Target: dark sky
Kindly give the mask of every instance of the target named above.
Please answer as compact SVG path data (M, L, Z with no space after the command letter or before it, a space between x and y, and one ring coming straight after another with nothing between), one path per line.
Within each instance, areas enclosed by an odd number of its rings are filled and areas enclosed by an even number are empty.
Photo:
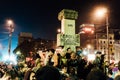
M109 9L109 14L110 26L116 28L114 27L120 28L119 23L120 25L120 1L118 0L0 0L0 40L1 40L0 42L6 42L7 44L6 38L7 40L8 34L7 36L4 32L6 31L3 25L5 24L4 21L8 18L9 18L13 19L16 26L15 27L15 31L13 34L13 38L17 38L17 35L21 32L29 32L33 33L33 36L37 38L38 37L48 39L56 39L57 29L60 28L61 25L60 22L57 17L58 17L58 13L63 9L72 9L78 11L78 18L76 21L76 30L79 30L79 26L83 23L87 23L91 22L91 18L90 14L91 14L95 6L104 5L108 7ZM17 42L18 41L14 42L17 43Z
M90 18L89 14L91 13L94 6L99 5L101 4L106 5L110 8L111 21L113 21L113 24L119 26L119 24L118 24L120 20L118 20L120 16L120 10L119 12L120 7L119 4L120 2L118 0L114 1L116 0L53 0L55 1L47 0L4 0L0 0L0 21L2 22L6 19L8 18L12 18L14 21L16 25L15 32L17 34L20 32L32 32L35 37L39 37L51 39L56 39L56 37L57 29L60 28L60 21L58 21L57 16L58 18L58 13L63 9L73 9L79 12L79 16L76 22L76 28L80 28L79 27L80 24L88 22L89 24Z

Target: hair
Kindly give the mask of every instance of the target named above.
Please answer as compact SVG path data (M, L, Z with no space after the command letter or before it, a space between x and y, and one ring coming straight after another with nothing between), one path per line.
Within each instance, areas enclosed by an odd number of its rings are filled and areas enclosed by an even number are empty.
M69 48L71 47L67 48L67 51L72 48Z
M94 68L93 68L88 75L86 80L106 80L107 78L107 77L100 69Z
M36 73L35 74L36 80L60 80L61 78L60 72L54 67L52 66L45 66L43 67L38 69Z
M115 77L114 80L120 80L120 75L119 75Z
M55 53L55 50L53 49L48 50L51 51L53 53Z
M98 51L96 54L102 54L102 53Z
M36 53L35 57L37 58L41 58L38 53L37 55Z
M118 63L118 68L120 72L120 60Z
M2 78L4 74L1 70L0 73L0 78Z

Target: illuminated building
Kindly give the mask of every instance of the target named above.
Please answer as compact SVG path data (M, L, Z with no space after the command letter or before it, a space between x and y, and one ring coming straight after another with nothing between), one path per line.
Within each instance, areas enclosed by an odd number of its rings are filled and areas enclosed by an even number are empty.
M112 54L113 56L115 51L114 48L114 42L115 42L114 38L114 34L109 34L109 37L108 42L106 41L108 40L104 37L100 38L97 39L97 47L98 51L101 51L103 53L101 54L107 54L107 52L109 52L110 56L110 59L112 59ZM107 43L109 44L108 49L107 49ZM106 59L107 57L107 55L106 55ZM108 50L110 51L106 51Z

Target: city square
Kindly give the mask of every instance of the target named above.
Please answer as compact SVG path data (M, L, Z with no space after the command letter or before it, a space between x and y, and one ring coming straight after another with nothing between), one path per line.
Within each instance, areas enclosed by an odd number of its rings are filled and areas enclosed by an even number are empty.
M112 1L107 0L103 1L83 1L85 0L77 1L53 1L55 2L49 1L26 1L0 1L0 5L1 9L0 14L0 80L120 80L120 40L119 13L120 13L119 9L119 5L120 1Z

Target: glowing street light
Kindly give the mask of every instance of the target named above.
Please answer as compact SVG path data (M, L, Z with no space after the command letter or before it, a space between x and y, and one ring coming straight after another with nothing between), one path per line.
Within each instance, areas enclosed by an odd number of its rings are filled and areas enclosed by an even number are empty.
M8 27L8 29L10 34L12 34L13 31L14 33L14 25L13 21L9 19L9 21L8 19L6 23Z
M13 21L11 20L7 20L7 24L9 25L12 25L13 23Z
M100 17L105 17L106 21L106 28L107 40L107 47L106 45L107 49L108 61L110 61L109 46L109 33L108 26L109 28L108 16L108 12L107 8L103 7L101 8L97 8L96 10L96 14L95 12L96 16L97 17L102 18Z
M87 45L87 48L90 49L91 47L91 45Z
M61 31L61 29L58 29L57 32L60 33Z
M104 17L107 12L107 9L103 7L104 8L97 8L96 10L96 14L95 12L96 17L102 18L103 17Z

